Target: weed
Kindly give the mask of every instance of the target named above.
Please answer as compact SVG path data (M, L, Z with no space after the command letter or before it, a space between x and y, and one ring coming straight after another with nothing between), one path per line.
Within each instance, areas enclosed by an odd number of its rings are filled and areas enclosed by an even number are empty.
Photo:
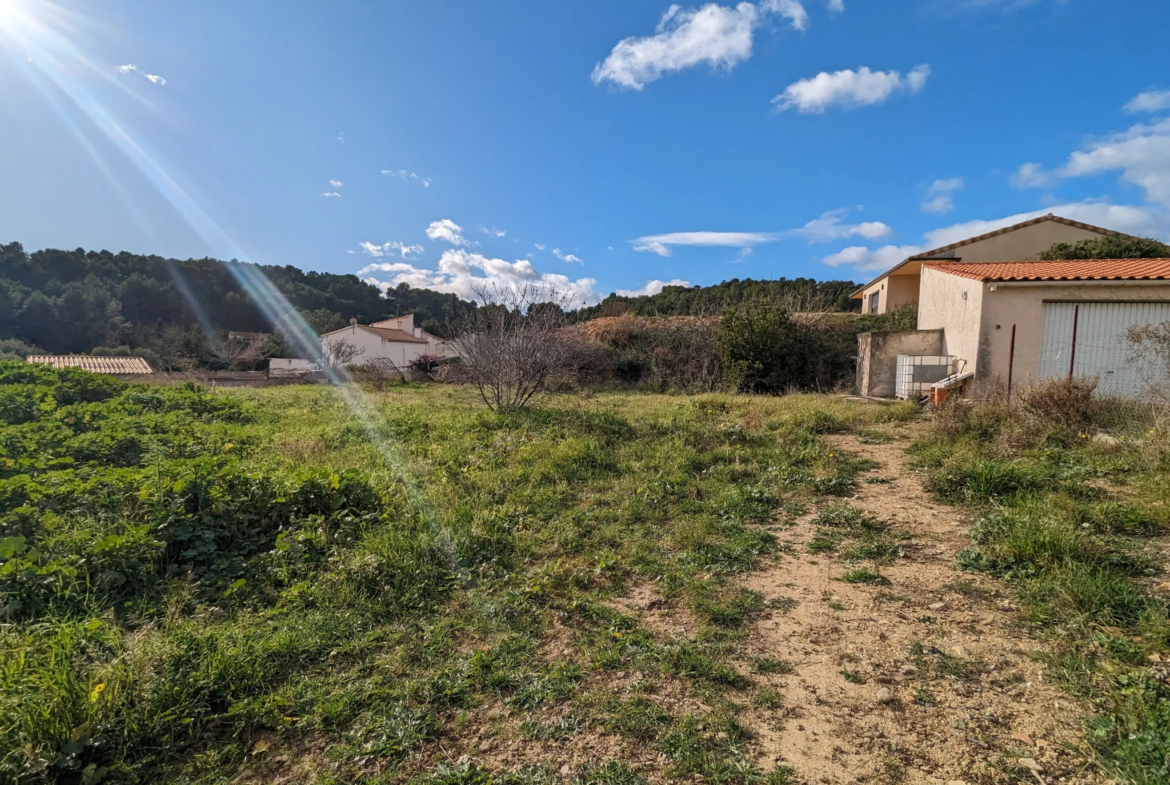
M888 585L890 581L882 575L865 568L858 568L846 572L841 578L842 581L849 583L872 585Z
M867 681L859 672L846 669L842 669L839 674L847 681L854 684L863 685L867 683Z
M776 689L770 688L761 688L752 696L752 704L757 707L773 710L782 708L784 704L782 693Z
M789 674L795 671L791 662L767 656L762 656L753 660L751 664L752 669L755 673L764 674Z

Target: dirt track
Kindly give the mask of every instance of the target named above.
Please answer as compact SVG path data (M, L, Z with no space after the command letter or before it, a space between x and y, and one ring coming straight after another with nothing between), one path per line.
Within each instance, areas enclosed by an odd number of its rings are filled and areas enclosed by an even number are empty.
M785 550L771 566L746 576L743 584L768 598L787 597L798 601L790 611L775 610L755 625L743 659L766 655L792 662L792 674L758 677L783 691L783 708L750 710L745 722L759 735L758 762L765 766L781 760L794 768L798 782L991 783L1021 781L1096 783L1104 780L1076 749L1085 710L1044 679L1044 666L1033 657L1042 648L1020 625L1020 615L1003 589L984 577L962 573L955 566L955 554L967 545L963 533L969 524L957 510L934 503L905 459L905 440L884 444L863 443L855 436L832 437L840 449L880 462L882 467L864 475L888 478L888 483L861 483L852 504L912 535L907 557L880 569L889 586L854 585L838 580L847 566L835 556L808 553L811 513L777 534ZM865 682L848 681L841 672L848 670Z

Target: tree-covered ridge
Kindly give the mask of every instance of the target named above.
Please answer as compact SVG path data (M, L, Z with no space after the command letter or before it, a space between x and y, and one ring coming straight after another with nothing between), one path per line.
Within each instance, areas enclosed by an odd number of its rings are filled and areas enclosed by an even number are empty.
M630 297L612 293L600 304L582 309L579 313L583 319L627 313L643 316L712 315L721 314L746 302L759 299L803 301L833 306L842 311L855 310L858 305L848 297L859 285L849 281L819 281L809 278L762 280L735 278L712 286L700 287L666 286L659 294Z
M87 353L98 347L125 347L158 351L161 332L168 330L172 339L196 343L207 329L221 331L266 332L274 327L239 281L231 268L249 263L203 259L179 260L121 252L47 249L27 254L18 242L0 246L0 339L10 351L20 352L14 341L52 353ZM365 322L415 312L418 324L435 329L471 305L447 294L402 285L384 294L356 276L304 271L294 266L261 265L257 266L314 328L330 330L355 318Z

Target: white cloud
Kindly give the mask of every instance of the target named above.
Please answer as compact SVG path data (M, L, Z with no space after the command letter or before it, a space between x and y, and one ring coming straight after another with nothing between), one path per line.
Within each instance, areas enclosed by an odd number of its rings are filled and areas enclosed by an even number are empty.
M133 72L138 73L152 83L161 86L166 86L167 80L160 75L148 73L143 71L133 64L118 65L115 70L121 74L127 74Z
M331 198L340 198L341 194L337 192L325 192L321 194L322 197Z
M801 228L789 231L785 235L803 238L810 242L828 242L858 235L867 239L878 239L892 234L892 228L881 222L864 222L856 224L843 224L843 219L849 210L841 209L824 213L819 218L811 220Z
M398 241L390 241L380 245L375 244L365 241L359 243L363 253L376 258L387 256L399 256L404 259L409 259L422 253L425 249L420 245L406 245Z
M925 201L921 204L921 209L926 212L939 213L948 213L954 208L953 193L964 186L963 178L957 178L938 179L928 188Z
M506 230L490 228L482 224L480 224L478 228L480 232L489 235L494 236L498 238L502 238L506 236Z
M1170 223L1164 213L1149 208L1095 201L1085 201L1058 205L990 220L974 220L934 230L926 234L927 248L940 247L1051 213L1058 216L1125 233L1142 235L1155 234L1165 235Z
M537 250L541 250L541 251L545 250L547 246L544 244L539 243L535 243L534 245Z
M1144 112L1156 112L1170 109L1170 90L1166 91L1149 91L1138 94L1124 106L1124 110L1131 113Z
M655 279L647 281L642 288L633 290L627 289L618 289L615 293L620 296L628 297L651 296L659 293L667 286L676 286L689 287L693 285L688 281L678 279L674 279L668 282Z
M919 65L904 77L897 71L872 71L867 66L855 71L848 69L832 73L822 72L814 77L798 81L788 86L783 92L771 100L777 111L795 109L804 114L820 114L832 107L847 109L882 103L895 93L907 91L912 94L920 92L924 87L930 72L929 65Z
M610 82L620 87L638 90L668 73L706 64L715 69L729 70L751 56L753 31L759 18L756 5L741 1L736 7L724 7L712 2L696 10L685 10L676 4L671 5L658 24L655 35L641 38L629 37L619 42L604 61L595 66L591 78L595 85Z
M331 186L335 188L339 188L344 185L342 181L335 179L331 179L329 182Z
M558 248L554 248L552 252L555 257L560 260L569 263L574 263L583 264L583 260L571 253L565 254Z
M919 253L924 250L917 246L909 245L903 246L887 245L874 249L870 249L860 246L848 247L838 252L825 257L824 262L831 266L851 266L860 271L877 271L887 269L902 261L909 256Z
M462 235L462 227L448 219L441 219L430 224L425 231L430 239L444 241L456 246L477 246L477 242L467 240Z
M414 180L420 183L424 187L429 188L433 178L420 176L422 175L402 169L397 170L387 169L383 169L379 172L386 176L398 178L403 182L407 182L410 180Z
M653 36L625 38L616 45L606 59L595 66L591 77L596 86L608 81L618 87L637 90L669 73L703 65L719 70L729 71L752 56L753 32L771 14L785 19L798 31L807 30L809 23L808 13L800 0L760 0L758 6L746 1L727 7L710 1L697 9L685 9L673 3L662 16ZM843 0L827 0L830 11L843 11Z
M385 290L403 283L416 287L454 294L467 299L477 298L477 291L506 290L517 290L523 287L550 290L566 293L574 306L590 305L600 301L601 297L596 290L596 280L591 278L571 279L565 275L539 272L527 259L510 262L496 258L492 258L460 248L446 250L439 260L436 271L403 263L375 264L363 269L359 274L383 273L379 276L371 275L364 280Z
M850 247L825 257L824 262L831 266L850 266L861 272L885 271L908 257L1039 217L1049 213L1073 220L1125 233L1147 236L1170 237L1170 214L1161 210L1125 205L1087 201L1064 204L988 220L974 220L943 227L927 232L921 245L885 246L873 249L860 246Z
M340 131L335 138L337 142L344 144L345 140L344 131Z
M411 273L415 272L417 268L408 263L402 262L388 263L385 262L381 263L371 263L357 272L356 275L363 276L375 272Z
M809 23L807 11L798 0L763 0L760 7L763 11L775 13L789 20L793 28L799 31L807 30Z
M672 246L733 247L752 246L775 241L783 237L777 233L739 232L678 232L664 234L643 236L632 241L634 251L649 251L665 257L671 255Z
M1045 171L1039 163L1024 163L1011 175L1011 182L1014 187L1022 189L1031 188L1045 188L1051 185L1053 181L1053 175Z
M1143 188L1147 200L1170 206L1170 119L1165 119L1151 125L1138 124L1125 131L1089 144L1086 149L1072 153L1066 163L1057 173L1062 177L1069 178L1096 175L1119 170L1123 180Z

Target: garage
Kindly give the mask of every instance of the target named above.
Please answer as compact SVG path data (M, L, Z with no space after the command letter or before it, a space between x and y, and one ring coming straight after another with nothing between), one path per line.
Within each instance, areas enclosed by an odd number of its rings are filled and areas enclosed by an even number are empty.
M1170 382L1165 366L1146 354L1139 354L1128 337L1131 328L1170 322L1170 302L1045 302L1043 306L1041 350L1039 368L1039 378L1084 377L1097 378L1100 395L1142 397L1155 388L1165 389Z

